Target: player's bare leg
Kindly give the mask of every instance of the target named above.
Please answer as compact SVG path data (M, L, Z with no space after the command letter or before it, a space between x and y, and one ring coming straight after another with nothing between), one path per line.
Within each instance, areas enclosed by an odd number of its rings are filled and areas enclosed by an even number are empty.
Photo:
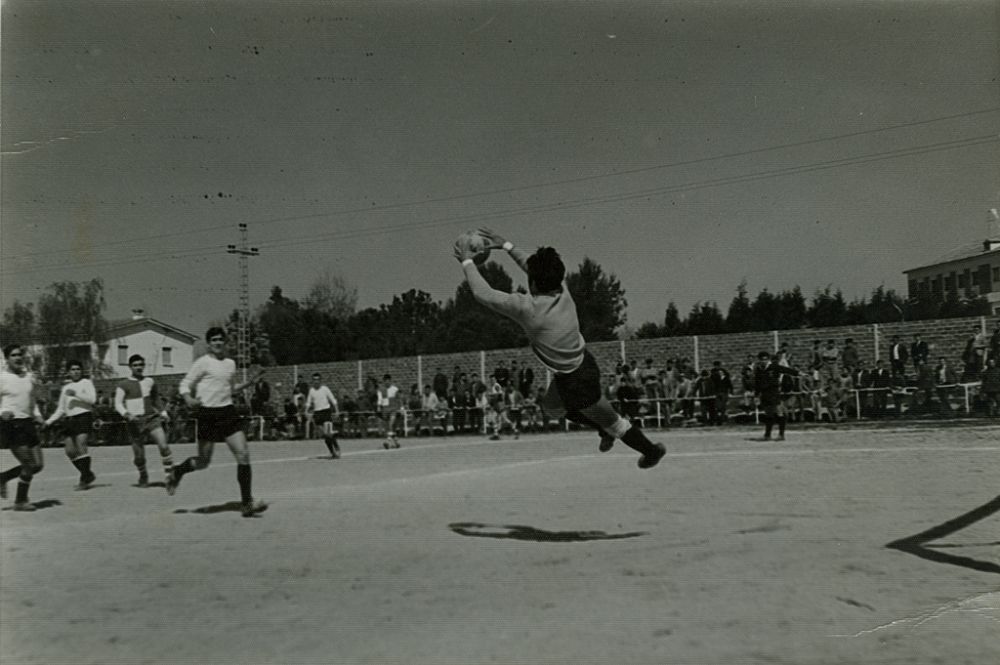
M139 473L136 486L144 488L148 486L148 476L144 446L143 434L133 434L131 444L133 455L133 463Z
M44 465L41 446L29 446L19 445L11 448L11 453L20 464L0 474L0 495L7 496L6 483L16 477L18 482L13 510L29 512L36 509L34 505L29 502L28 498L31 482L34 476L41 471Z
M241 508L243 517L252 517L265 511L268 506L264 501L254 501L252 493L252 471L248 446L245 434L240 431L232 434L225 440L237 463L237 477L241 494Z
M67 457L70 461L80 472L79 484L75 488L81 490L89 488L96 479L96 475L91 471L91 460L87 446L89 435L84 433L66 437L64 447Z
M620 439L628 446L639 452L642 456L638 462L639 467L644 469L654 467L666 453L665 447L661 444L651 442L639 428L635 427L615 411L606 398L602 396L595 404L578 410L592 423L596 425L601 431ZM567 412L567 416L572 419L571 414Z
M168 483L173 474L172 453L168 442L166 433L162 427L158 427L149 432L149 436L157 446L160 454L165 479Z
M198 441L198 454L185 460L181 464L174 466L166 481L166 489L169 495L174 495L182 477L188 473L206 468L210 465L214 450L214 442L210 441Z
M595 428L600 435L599 452L607 452L612 449L616 437L611 434L590 418L578 411L571 414L567 412L560 397L555 383L552 382L542 399L542 405L546 412L556 414L563 413L571 421Z

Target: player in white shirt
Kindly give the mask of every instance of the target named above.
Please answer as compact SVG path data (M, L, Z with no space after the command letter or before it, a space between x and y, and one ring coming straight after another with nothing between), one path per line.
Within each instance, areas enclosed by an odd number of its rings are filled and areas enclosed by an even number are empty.
M334 431L333 416L339 413L337 401L328 387L321 382L321 375L317 372L312 374L312 383L306 398L306 412L312 419L314 425L319 429L330 454L330 459L340 459L340 449Z
M91 459L87 445L94 421L93 407L96 400L96 389L91 380L82 376L83 371L82 362L72 360L68 365L69 382L64 385L61 391L56 411L46 420L45 425L50 426L58 421L64 441L64 449L68 458L81 474L76 489L83 490L91 487L97 476L91 471Z
M225 441L237 462L237 479L240 487L242 513L243 517L252 517L266 510L268 504L252 499L252 475L248 445L241 421L233 403L232 396L250 386L262 377L261 371L244 383L236 384L236 363L226 356L226 334L221 327L212 327L205 333L210 351L196 360L180 384L179 391L188 406L197 409L198 439L198 455L187 459L175 467L167 482L167 493L174 494L182 477L189 472L204 469L210 465L215 441Z
M0 473L0 497L7 498L6 484L15 478L19 478L13 510L19 511L33 511L37 508L27 500L33 477L41 471L44 465L41 444L37 429L43 420L34 395L37 384L34 374L27 370L24 347L18 344L11 344L3 349L6 365L0 372L0 448L9 449L20 465Z
M397 421L401 413L399 389L392 381L391 375L385 374L383 378L383 387L379 388L377 393L378 407L382 419L386 424L386 439L382 446L386 449L401 448L395 433Z

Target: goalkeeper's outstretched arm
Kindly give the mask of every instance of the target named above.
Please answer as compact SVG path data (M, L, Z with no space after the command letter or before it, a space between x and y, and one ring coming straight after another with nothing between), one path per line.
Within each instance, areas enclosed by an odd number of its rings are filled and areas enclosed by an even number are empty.
M505 250L523 271L527 272L527 260L529 254L490 229L486 228L482 228L478 231L483 237L487 239L490 249L501 249Z

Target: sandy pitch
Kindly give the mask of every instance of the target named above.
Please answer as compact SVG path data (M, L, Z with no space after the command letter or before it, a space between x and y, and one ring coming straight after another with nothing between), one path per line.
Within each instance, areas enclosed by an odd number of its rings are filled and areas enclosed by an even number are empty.
M788 443L754 442L759 430L656 432L670 452L656 470L639 471L635 454L620 443L605 456L596 452L597 436L578 434L536 436L493 442L466 437L404 440L402 450L384 451L374 439L343 441L344 459L327 462L322 442L253 443L255 495L272 503L263 517L244 520L236 510L236 470L226 446L217 446L212 468L186 476L174 498L160 487L138 489L127 448L94 448L95 489L74 493L75 473L60 449L46 449L46 469L33 484L31 500L44 507L34 513L13 513L8 499L1 514L0 659L5 663L184 663L283 664L676 663L899 663L986 664L1000 661L1000 512L987 505L979 519L928 543L908 541L915 551L885 547L945 523L995 500L1000 484L1000 428L978 428L790 432ZM162 479L155 447L147 447L152 479ZM174 460L184 460L194 446L177 445ZM3 469L13 463L4 450Z

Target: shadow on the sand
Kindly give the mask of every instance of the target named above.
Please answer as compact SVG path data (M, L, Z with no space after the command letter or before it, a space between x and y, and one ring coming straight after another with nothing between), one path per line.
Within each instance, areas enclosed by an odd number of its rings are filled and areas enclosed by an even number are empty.
M974 523L984 519L1000 511L1000 495L992 500L964 514L917 534L888 543L885 547L912 554L927 560L959 566L974 570L1000 574L1000 565L990 562L952 554L937 550L984 545L932 544L933 541L955 533ZM994 542L984 544L990 546L998 544Z
M519 540L539 542L581 542L601 540L612 540L639 537L649 533L640 531L611 534L601 531L549 531L525 525L493 525L471 522L450 523L449 528L454 532L460 535L472 537Z

